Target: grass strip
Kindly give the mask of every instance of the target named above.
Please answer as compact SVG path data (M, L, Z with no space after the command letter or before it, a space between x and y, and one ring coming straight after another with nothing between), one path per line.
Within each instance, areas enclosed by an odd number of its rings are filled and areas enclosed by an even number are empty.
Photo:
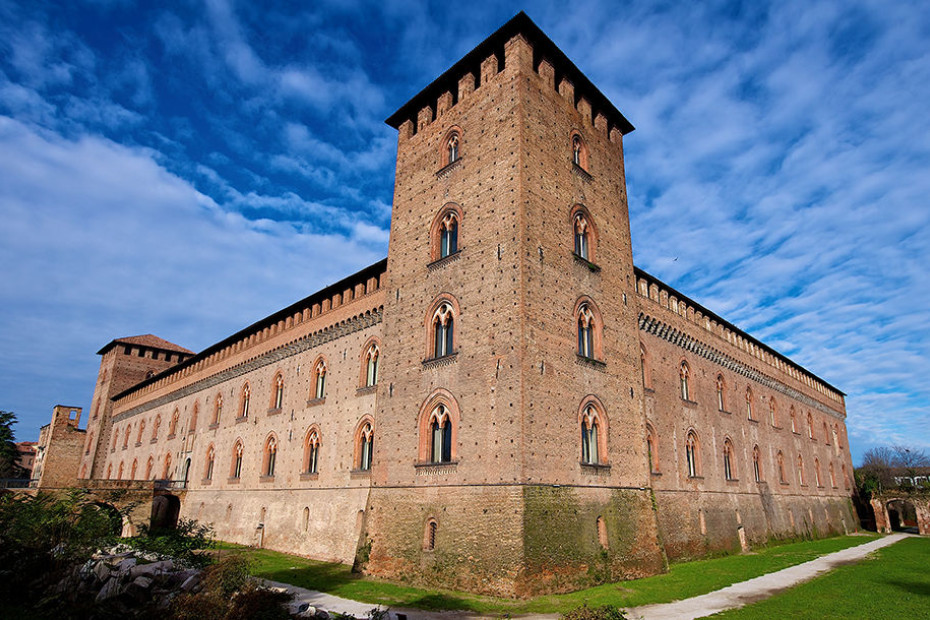
M423 588L368 578L352 573L350 567L342 564L325 563L265 549L253 549L222 543L220 548L237 549L247 554L253 563L253 575L368 603L431 610L463 610L478 613L518 614L523 613L562 613L575 608L586 602L591 606L612 605L623 607L669 602L703 594L749 579L808 561L827 554L874 540L874 535L859 535L773 545L759 549L752 553L672 564L668 573L646 578L603 585L565 594L542 596L526 600L514 600L439 589Z
M877 550L858 563L840 567L824 575L760 602L740 609L715 614L714 618L746 620L780 618L805 619L831 619L864 618L876 619L927 618L930 614L930 572L926 569L930 563L930 538L907 538L890 546Z

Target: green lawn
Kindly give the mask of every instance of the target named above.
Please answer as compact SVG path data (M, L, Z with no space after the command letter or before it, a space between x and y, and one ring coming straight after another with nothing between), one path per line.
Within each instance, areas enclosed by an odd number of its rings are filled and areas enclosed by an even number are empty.
M879 619L926 618L930 616L930 538L909 538L875 552L859 563L841 567L825 575L760 602L741 609L717 614L713 618L738 619L804 618L817 619L862 618Z
M221 548L243 550L254 563L253 573L257 576L368 603L433 610L459 609L481 613L497 613L564 612L575 608L586 602L592 606L608 604L623 607L674 601L710 592L734 583L802 563L829 553L873 540L874 536L848 536L770 546L745 555L735 555L671 565L668 573L642 579L604 585L567 594L537 597L529 600L512 600L444 590L418 588L359 576L351 573L349 566L314 561L300 557L263 549L247 549L221 543Z

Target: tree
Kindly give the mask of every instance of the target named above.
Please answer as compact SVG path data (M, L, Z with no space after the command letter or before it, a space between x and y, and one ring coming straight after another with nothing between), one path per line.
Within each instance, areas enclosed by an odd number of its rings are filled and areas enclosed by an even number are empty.
M16 415L14 412L0 411L0 478L11 478L18 477L21 473L21 469L16 462L18 455L18 451L14 439L14 435L12 427L16 422Z

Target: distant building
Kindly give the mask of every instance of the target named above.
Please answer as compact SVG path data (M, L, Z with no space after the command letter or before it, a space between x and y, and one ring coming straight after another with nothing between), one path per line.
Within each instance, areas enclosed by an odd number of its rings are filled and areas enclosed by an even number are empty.
M39 440L36 447L36 454L32 470L31 485L43 488L71 488L77 485L78 468L82 457L82 450L85 444L86 431L79 428L82 409L78 407L55 405L51 423L41 427Z
M20 468L19 477L26 478L31 478L35 459L37 451L37 442L16 442L18 456L15 463Z

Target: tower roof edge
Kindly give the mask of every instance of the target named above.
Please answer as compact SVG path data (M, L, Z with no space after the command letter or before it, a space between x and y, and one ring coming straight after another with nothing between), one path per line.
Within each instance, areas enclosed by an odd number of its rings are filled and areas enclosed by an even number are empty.
M625 135L636 129L612 103L528 16L525 12L521 11L464 56L450 68L403 105L384 122L396 129L407 120L416 118L418 111L424 107L434 105L439 96L446 91L454 91L460 77L470 71L476 71L484 59L503 50L504 45L514 36L522 34L534 48L534 56L548 61L575 86L576 96L587 98L595 109L602 113L611 125L620 130Z

